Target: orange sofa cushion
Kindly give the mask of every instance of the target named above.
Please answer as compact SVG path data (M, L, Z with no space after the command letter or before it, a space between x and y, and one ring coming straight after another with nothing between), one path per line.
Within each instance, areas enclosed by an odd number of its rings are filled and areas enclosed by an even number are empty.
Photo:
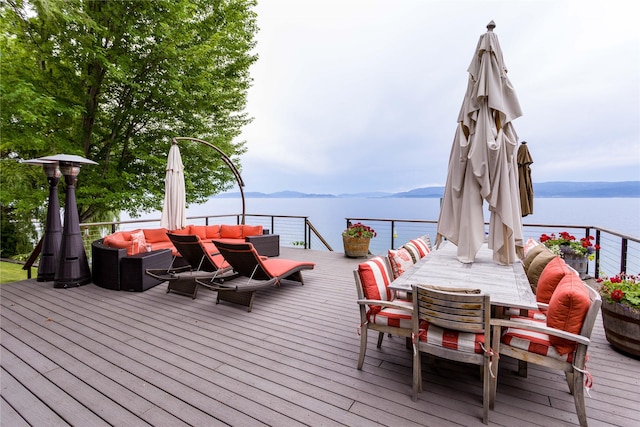
M194 226L190 225L187 225L185 228L181 229L170 230L169 232L172 234L181 235L189 235L193 234L191 228Z
M590 305L589 293L581 279L576 274L568 274L561 280L551 298L547 313L547 326L576 334L580 333L583 322ZM575 342L557 337L550 336L550 341L560 355L572 352L576 346Z
M242 237L254 236L258 235L262 235L263 231L263 229L262 225L243 225L242 228Z
M196 235L202 240L208 239L207 238L207 233L206 226L202 225L191 225L190 228L190 234L195 235Z
M220 232L221 236L220 237L224 239L225 238L242 239L243 235L242 234L242 225L226 225L222 224L220 228L221 228Z
M220 225L208 225L210 226L205 226L206 234L206 238L209 239L214 239L219 238L221 237L220 232Z

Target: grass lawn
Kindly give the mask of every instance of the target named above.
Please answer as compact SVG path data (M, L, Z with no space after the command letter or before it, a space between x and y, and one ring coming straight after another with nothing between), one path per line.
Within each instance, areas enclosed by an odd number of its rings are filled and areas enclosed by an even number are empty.
M23 265L15 263L7 262L0 262L0 284L5 283L18 281L27 279L27 271L22 269Z

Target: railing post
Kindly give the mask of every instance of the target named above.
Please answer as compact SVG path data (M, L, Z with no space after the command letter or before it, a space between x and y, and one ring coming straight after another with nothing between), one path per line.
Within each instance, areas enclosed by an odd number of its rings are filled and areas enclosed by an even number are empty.
M596 278L600 277L600 250L601 249L596 249L595 254L595 270ZM600 246L601 237L600 233L601 233L599 229L596 229L596 239L595 244L597 248L601 247Z
M395 232L394 234L395 226L395 222L393 219L391 222L391 246L390 246L392 250L395 250Z
M590 235L590 229L591 228L587 227L585 229L585 237L587 240L588 242ZM588 259L587 257L586 269L585 274L588 274L589 272L589 264ZM596 271L597 273L597 270Z
M622 237L621 254L620 258L621 262L620 267L620 272L622 273L626 273L627 267L628 245L628 239Z

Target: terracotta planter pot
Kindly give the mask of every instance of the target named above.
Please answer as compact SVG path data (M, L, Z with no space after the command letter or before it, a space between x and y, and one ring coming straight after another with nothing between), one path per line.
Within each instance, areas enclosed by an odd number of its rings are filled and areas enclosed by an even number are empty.
M603 301L601 309L606 338L613 347L635 358L640 359L640 312L632 310L621 304Z
M370 238L354 237L342 236L343 240L344 252L347 257L357 258L358 257L364 257L368 256L369 252L369 248Z

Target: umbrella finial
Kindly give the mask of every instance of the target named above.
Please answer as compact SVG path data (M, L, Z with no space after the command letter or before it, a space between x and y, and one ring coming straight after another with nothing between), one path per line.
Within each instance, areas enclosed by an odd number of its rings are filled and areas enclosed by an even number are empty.
M495 22L492 19L486 27L488 31L493 31L493 30L496 26Z

